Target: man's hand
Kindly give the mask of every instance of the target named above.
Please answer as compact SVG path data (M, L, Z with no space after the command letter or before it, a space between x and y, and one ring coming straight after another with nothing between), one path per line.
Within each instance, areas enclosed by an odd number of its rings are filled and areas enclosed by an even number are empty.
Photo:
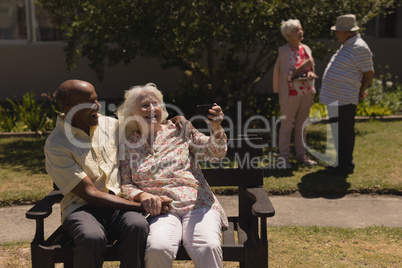
M165 197L160 197L162 200L161 214L164 214L169 211L170 207L171 207L172 199Z
M363 75L362 82L359 93L359 100L363 100L365 99L367 94L366 95L365 91L370 84L373 78L375 73L374 70L370 70L372 71L364 72Z
M361 100L361 101L365 99L367 95L368 94L364 91L360 91L359 94L359 100Z
M173 123L174 123L178 130L184 132L186 138L187 137L191 137L196 131L196 130L192 124L183 116L176 116L170 119Z
M150 214L150 216L157 216L157 215L166 213L169 210L172 199L171 199L167 197L162 197L148 193L144 192L142 192L135 197L136 200L140 201L145 211L145 212Z
M190 122L183 116L177 115L179 116L176 116L170 119L175 125L178 128L176 129L182 130L186 125L187 124Z

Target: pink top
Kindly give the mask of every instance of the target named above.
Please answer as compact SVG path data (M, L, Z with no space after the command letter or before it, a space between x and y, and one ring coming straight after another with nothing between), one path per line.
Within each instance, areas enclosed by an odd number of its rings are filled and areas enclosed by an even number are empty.
M290 47L289 61L288 78L289 96L296 96L305 95L309 93L315 94L315 90L314 86L313 79L301 80L295 79L297 80L292 80L291 78L294 70L300 66L303 62L309 59L307 52L306 54L302 45L297 49ZM309 71L313 71L313 68L311 68L304 73Z
M126 199L132 200L139 193L144 191L156 195L169 197L174 200L172 201L170 212L177 213L184 212L199 208L209 207L220 212L223 227L227 227L228 223L226 215L218 200L212 192L207 182L204 177L197 160L207 160L211 161L222 158L226 155L227 147L225 134L220 140L205 135L197 131L190 137L185 137L170 120L165 124L161 125L161 130L157 133L155 141L152 148L140 133L134 133L127 141L126 145L120 146L120 165L122 188L122 192Z

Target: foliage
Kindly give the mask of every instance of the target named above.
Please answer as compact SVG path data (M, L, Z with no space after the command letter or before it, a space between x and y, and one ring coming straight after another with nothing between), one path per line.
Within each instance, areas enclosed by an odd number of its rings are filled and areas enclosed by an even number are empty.
M314 102L310 109L310 113L309 117L313 119L318 119L327 117L328 113L325 105L317 102Z
M0 106L0 131L12 132L35 131L43 131L52 129L54 125L54 118L55 114L53 109L49 109L46 105L49 104L45 101L39 103L35 98L35 94L32 92L28 92L23 95L23 99L21 102L17 99L11 100L12 99L7 99L12 109L3 108Z
M0 131L9 132L13 130L13 128L15 120L8 109L1 106L0 107Z
M44 103L39 103L34 99L35 95L33 92L29 93L29 92L25 94L24 93L22 103L17 100L13 101L9 99L7 99L11 104L17 119L21 121L26 125L28 129L33 130L31 131L43 130L45 124L46 114L42 108Z
M367 102L363 101L364 102L359 103L356 110L356 115L359 116L367 116L371 117L376 116L383 116L390 115L391 113L391 111L386 107L385 107L378 105L368 105Z
M41 97L45 98L45 99L44 103L47 104L45 108L47 112L46 125L46 130L52 130L55 126L57 118L57 115L62 113L59 109L57 103L56 105L55 92L51 93L50 91L46 92L42 92Z
M278 94L264 92L264 93L259 92L252 95L242 102L236 103L229 107L223 107L224 114L232 119L236 123L239 121L244 122L253 115L260 115L269 118L275 117L278 118L280 113L279 110ZM194 114L196 105L204 103L213 103L214 101L209 100L198 90L194 88L186 90L164 93L164 99L165 103L173 104L179 106L185 117L190 119ZM170 118L176 115L173 111L168 110ZM240 114L238 114L238 110L240 110ZM218 104L222 106L221 103Z
M383 73L380 67L380 72L379 76L374 78L370 86L366 91L367 95L366 99L360 104L364 108L368 107L373 110L368 116L377 115L400 114L402 111L402 85L398 81L398 77L394 77L389 73Z
M383 73L380 66L380 71L378 76L374 77L370 86L366 90L366 96L365 100L359 102L356 111L356 116L367 116L371 117L376 116L397 115L402 113L402 85L398 81L398 77L388 73ZM322 118L327 116L327 113L325 105L318 103L319 100L318 93L315 97L315 101L310 110L310 118Z
M330 29L339 14L355 13L361 26L379 14L383 14L394 4L395 0L314 0L307 1L299 0L292 1L282 0L275 1L261 0L220 0L121 0L117 2L100 0L37 0L36 2L47 11L65 34L65 48L66 58L69 69L73 69L78 58L85 57L89 59L91 68L102 78L105 65L114 65L120 62L128 63L137 56L142 56L159 59L165 68L177 67L183 71L185 84L191 86L211 100L227 104L224 108L233 107L238 100L248 100L272 67L275 61L278 47L284 45L285 41L280 32L281 21L296 17L302 22L306 35L306 42L313 50L316 58L322 58L329 50L323 44L320 38L332 38Z

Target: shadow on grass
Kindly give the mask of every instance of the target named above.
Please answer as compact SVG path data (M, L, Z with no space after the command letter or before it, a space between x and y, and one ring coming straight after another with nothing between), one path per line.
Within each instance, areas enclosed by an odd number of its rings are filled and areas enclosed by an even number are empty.
M41 174L46 173L45 167L45 163L44 150L45 138L26 138L20 139L14 138L16 139L10 139L0 144L0 159L1 165L5 168L9 168L15 171L25 171L30 172L36 174Z
M298 183L298 188L300 193L303 197L307 197L311 198L313 197L336 198L340 198L346 195L351 184L347 182L347 176L336 176L331 174L326 170L320 170L315 172L304 175L301 179L301 183Z
M272 176L276 178L292 177L294 176L293 169L264 169L264 177L268 177Z
M322 131L307 131L306 137L307 145L311 148L318 152L324 153L326 149L327 145L327 140L326 133Z
M327 135L326 130L308 130L307 129L306 136L307 145L311 148L321 153L325 153L326 150L328 145L327 142ZM355 133L356 137L363 137L372 133L374 133L374 131L363 130L355 128ZM292 142L291 147L294 146Z

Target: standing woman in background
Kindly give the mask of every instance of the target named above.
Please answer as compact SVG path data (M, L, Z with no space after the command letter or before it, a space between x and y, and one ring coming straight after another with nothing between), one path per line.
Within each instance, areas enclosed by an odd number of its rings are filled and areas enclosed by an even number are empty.
M297 164L314 165L318 163L308 158L306 154L303 142L305 139L306 134L303 130L303 124L309 116L310 108L312 104L315 91L314 80L317 77L314 70L314 61L311 50L307 45L300 43L303 39L303 31L299 20L295 19L290 19L286 21L282 21L281 28L281 32L287 41L287 44L279 48L278 57L274 66L273 85L274 92L279 94L279 100L281 115L281 123L279 135L279 150L280 156L284 158L285 162L284 168L292 168L289 161L290 153L290 141L293 125L295 130L294 139Z

